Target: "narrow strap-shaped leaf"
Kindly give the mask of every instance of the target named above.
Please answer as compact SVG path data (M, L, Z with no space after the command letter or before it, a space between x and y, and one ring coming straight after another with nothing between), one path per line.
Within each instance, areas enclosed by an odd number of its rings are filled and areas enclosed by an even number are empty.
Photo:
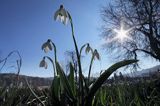
M73 92L74 96L76 95L76 89L74 75L74 68L71 62L70 64L70 70L69 79L69 83Z
M57 66L56 64L57 68L57 70L60 76L60 78L61 82L64 87L64 89L65 89L67 93L70 98L70 99L74 100L75 96L74 98L73 92L70 85L68 80L63 70L59 64L60 63L56 62Z
M106 80L112 73L121 67L126 66L124 65L129 65L129 64L137 62L139 60L135 60L134 59L130 60L124 60L116 63L103 72L100 76L95 82L90 89L88 95L86 102L86 106L89 106L91 103L93 97L96 92Z
M57 99L58 100L60 100L60 77L59 76L55 76L52 83L51 89L52 93Z

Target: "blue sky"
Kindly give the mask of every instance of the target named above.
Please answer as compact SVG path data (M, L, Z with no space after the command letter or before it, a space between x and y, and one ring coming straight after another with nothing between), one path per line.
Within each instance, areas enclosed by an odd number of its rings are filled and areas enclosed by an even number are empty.
M58 9L61 4L63 4L65 8L69 11L72 16L75 29L75 34L79 47L87 42L91 44L92 47L99 50L102 58L101 62L96 61L94 64L94 73L99 73L101 69L105 69L114 62L109 54L105 53L102 49L101 45L102 43L100 35L101 33L100 29L102 24L102 21L100 15L100 11L101 7L108 3L108 0L78 0L80 1L74 0L0 0L0 49L1 57L5 57L10 51L15 50L19 51L23 59L23 63L21 71L21 74L36 76L47 77L52 77L51 64L47 70L39 68L39 63L43 56L46 55L41 49L41 45L49 38L56 44L58 53L58 60L63 64L65 59L64 54L66 50L74 50L73 42L71 35L71 30L69 25L65 26L59 22L54 21L53 18L54 12ZM157 64L154 60L149 59L149 61L143 62L149 58L142 57L142 69L153 66ZM8 71L9 72L16 69L10 69L6 68L11 64L15 64L13 62L9 62L2 72ZM87 66L89 55L84 61L83 69L87 71ZM53 56L50 52L48 55ZM14 59L11 60L14 61Z

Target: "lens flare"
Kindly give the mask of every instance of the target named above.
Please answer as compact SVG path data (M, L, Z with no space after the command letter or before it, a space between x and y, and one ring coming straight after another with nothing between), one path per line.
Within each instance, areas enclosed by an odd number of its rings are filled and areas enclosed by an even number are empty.
M111 35L109 38L106 38L103 44L108 44L113 42L117 42L121 44L122 44L129 40L134 40L131 38L132 37L128 35L132 32L130 31L133 31L135 27L132 27L128 29L126 29L122 26L124 26L122 23L119 29L113 29L112 32L113 35L111 39Z
M119 30L115 29L114 28L114 32L116 32L115 40L116 39L121 41L119 42L122 42L127 39L130 39L128 35L129 30L124 30L124 28L122 26Z

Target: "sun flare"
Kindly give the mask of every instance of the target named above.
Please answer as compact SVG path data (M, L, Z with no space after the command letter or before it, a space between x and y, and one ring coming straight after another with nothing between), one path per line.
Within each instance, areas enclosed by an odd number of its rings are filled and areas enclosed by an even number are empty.
M120 28L121 29L115 29L113 30L116 34L114 38L114 40L117 40L121 42L121 43L128 39L130 39L130 40L132 39L128 36L128 32L129 33L131 29L126 30L123 28L123 24Z
M126 39L130 38L128 36L128 30L124 30L122 26L120 29L120 30L115 29L114 32L116 32L116 39L120 40L122 42Z

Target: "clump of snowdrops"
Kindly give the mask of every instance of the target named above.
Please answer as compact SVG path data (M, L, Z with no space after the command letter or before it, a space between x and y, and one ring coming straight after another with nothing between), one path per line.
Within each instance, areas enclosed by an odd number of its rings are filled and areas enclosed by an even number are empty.
M48 39L42 46L42 51L43 49L45 53L51 52L49 51L54 51L54 57L44 56L41 61L39 66L44 68L47 69L48 65L47 59L52 63L53 69L54 78L52 82L52 84L50 88L51 94L51 98L50 100L52 105L58 106L90 106L95 105L96 97L98 92L96 91L100 90L102 85L111 74L119 68L123 66L124 66L137 62L137 60L132 60L134 59L128 60L124 60L116 63L107 69L93 82L90 81L90 76L92 68L93 61L96 59L100 60L100 56L97 50L96 49L94 50L90 47L89 43L84 44L80 49L78 47L74 32L74 28L72 18L69 12L61 5L59 9L55 12L54 16L54 20L58 20L64 24L65 25L69 24L71 25L72 39L74 43L78 65L78 69L76 71L76 69L74 65L70 61L70 68L69 75L65 74L63 69L58 61L57 55L57 51L56 46L52 40ZM89 66L88 76L86 78L83 74L81 60L81 55L84 49L86 53L91 53L91 60ZM78 80L75 80L75 76L76 74L75 72L78 70ZM41 102L42 105L45 105L45 102Z

